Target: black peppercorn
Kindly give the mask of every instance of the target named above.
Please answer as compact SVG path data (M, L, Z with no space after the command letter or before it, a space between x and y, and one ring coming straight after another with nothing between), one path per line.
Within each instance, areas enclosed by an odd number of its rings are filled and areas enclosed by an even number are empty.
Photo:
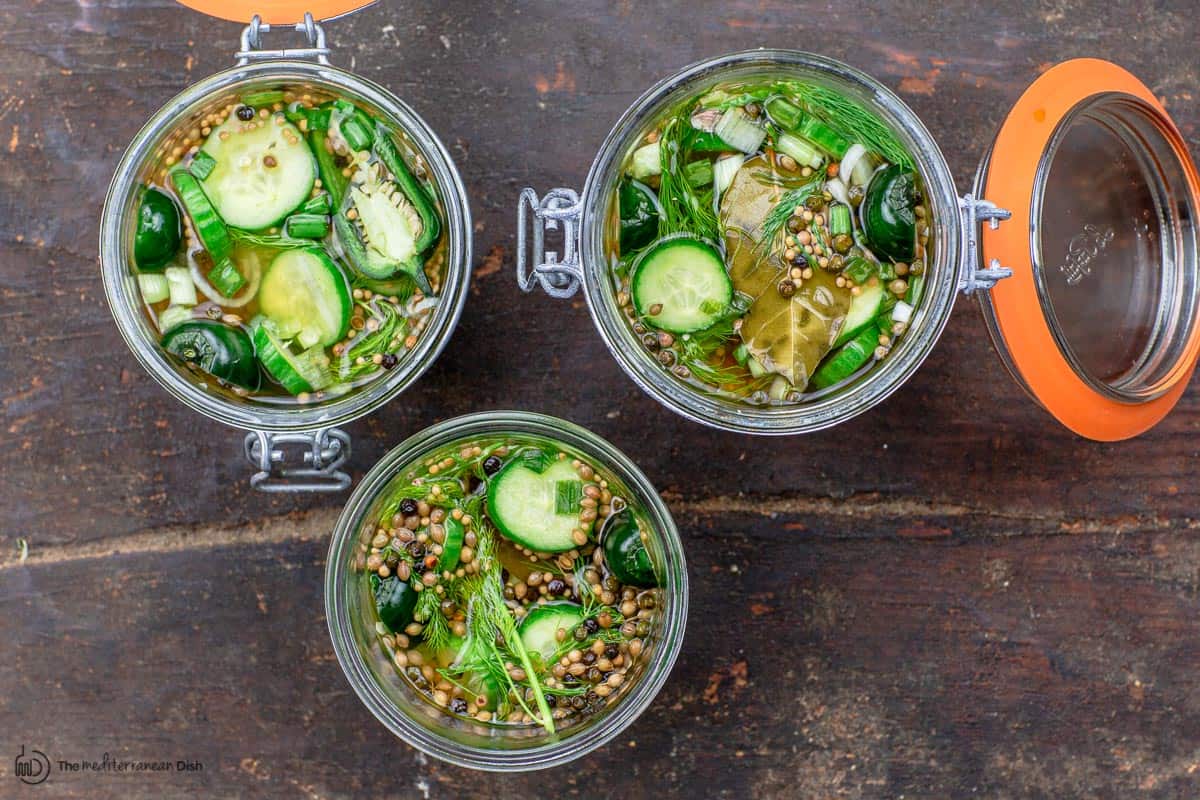
M611 661L617 657L619 653L619 649L617 645L611 644L605 649L604 653L605 657Z
M547 585L547 590L550 595L561 595L566 589L566 583L560 579L556 578L550 581Z
M490 476L499 471L502 465L502 460L498 457L493 455L486 458L483 462L482 467L485 474Z
M404 516L411 516L416 514L418 510L418 505L415 499L410 498L406 498L400 501L399 510Z
M425 552L424 546L419 541L413 540L406 545L406 549L415 562L419 562L424 558Z
M247 105L241 105L236 111L237 118L242 121L246 122L251 120L255 117L255 112L253 108Z
M468 703L462 698L455 698L451 700L449 707L452 712L458 714L466 714L468 710Z
M595 634L599 629L599 624L597 619L588 617L583 624L589 634Z
M791 279L787 279L780 281L777 288L780 295L786 298L791 297L795 294L797 286Z
M595 663L596 659L595 653L589 650L582 656L582 662L586 665L590 666Z
M393 368L397 365L399 359L395 354L389 353L385 353L382 357L381 366L389 370Z

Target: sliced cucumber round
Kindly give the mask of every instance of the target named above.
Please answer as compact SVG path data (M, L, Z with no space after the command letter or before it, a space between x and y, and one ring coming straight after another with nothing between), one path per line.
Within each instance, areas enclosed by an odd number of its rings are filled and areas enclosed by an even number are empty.
M288 347L276 334L269 320L265 320L255 326L253 340L255 354L262 366L285 390L294 395L304 392L314 392L330 384L328 371L315 362L313 351L307 351L298 355L292 353Z
M526 462L516 459L509 462L490 479L487 496L487 509L490 519L506 537L536 552L547 553L562 552L576 547L571 534L580 524L578 507L565 513L557 513L559 482L580 482L580 477L568 460L557 460L540 473L528 466Z
M732 299L733 288L721 254L713 245L689 235L677 235L661 239L650 247L636 262L631 285L631 294L636 310L648 324L666 331L679 334L702 330L710 326L727 311Z
M881 281L873 285L863 286L860 294L853 297L842 327L837 339L834 343L834 347L839 347L852 339L868 325L872 324L880 312L886 293Z
M518 631L523 645L527 651L540 654L543 664L549 661L561 646L556 634L559 629L565 630L569 636L573 631L585 618L583 607L571 601L552 601L532 607L520 624Z
M341 340L348 331L352 309L350 288L340 268L320 248L299 248L282 251L271 263L262 279L258 297L260 311L274 322L280 331L295 332L302 344L329 346Z
M205 191L227 225L250 230L259 230L279 223L293 210L309 199L316 175L315 161L301 133L280 113L267 118L256 116L251 121L243 121L233 114L211 133L201 149L217 162L203 182Z

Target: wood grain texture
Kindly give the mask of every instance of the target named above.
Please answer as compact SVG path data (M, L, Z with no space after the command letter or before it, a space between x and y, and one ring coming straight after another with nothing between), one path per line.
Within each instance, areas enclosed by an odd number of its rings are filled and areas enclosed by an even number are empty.
M99 210L116 161L144 119L182 87L229 64L239 30L166 2L0 2L0 648L0 797L18 796L11 759L24 742L58 756L193 757L206 762L203 775L82 780L57 775L47 797L525 797L556 784L567 797L1193 797L1200 793L1200 578L1196 470L1200 401L1192 388L1166 422L1136 441L1104 446L1076 439L1025 398L995 358L973 303L961 302L933 356L908 384L876 412L825 434L770 441L708 431L679 418L641 393L610 359L581 302L520 295L512 276L514 201L521 187L581 186L595 151L622 111L651 83L694 59L758 45L809 48L846 60L896 88L937 137L963 191L1006 108L1045 67L1069 56L1106 56L1135 71L1167 104L1191 144L1200 143L1196 9L1192 3L1050 0L1000 12L969 3L810 3L786 1L563 3L383 2L327 27L335 61L387 86L426 116L463 171L476 223L476 276L462 322L440 360L414 389L350 428L357 476L400 440L434 421L470 411L513 406L561 415L595 430L629 453L667 496L689 546L695 608L684 654L662 697L629 733L579 766L507 781L426 762L365 715L334 663L320 609L326 533L344 497L277 498L249 491L237 432L192 414L156 387L125 348L106 309L96 260ZM30 560L15 563L16 539L29 540Z

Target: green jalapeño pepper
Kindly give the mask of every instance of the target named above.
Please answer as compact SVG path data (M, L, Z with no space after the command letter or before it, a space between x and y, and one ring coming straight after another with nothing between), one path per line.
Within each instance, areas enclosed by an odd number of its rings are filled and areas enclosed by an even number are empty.
M253 391L259 388L260 374L251 340L244 331L213 320L196 320L180 324L172 328L163 336L162 345L166 351L220 379Z
M424 255L440 236L441 221L433 199L404 162L385 127L377 123L374 138L374 162L365 169L360 169L347 191L341 210L334 218L334 229L348 259L358 273L369 279L385 279L402 272L410 276L421 291L430 294L432 290L424 270Z
M869 247L878 256L899 262L909 262L914 255L915 241L915 218L914 209L920 200L913 174L899 165L893 165L878 172L871 180L861 207L863 230Z
M618 198L620 217L620 247L623 254L628 253L646 246L658 236L659 214L646 189L628 180L620 185Z
M377 612L381 621L393 632L401 631L412 622L417 598L417 593L408 582L393 576L381 580L377 575L371 575L371 582Z
M616 578L626 585L650 588L658 585L653 566L639 527L632 513L627 508L615 513L605 523L601 538L606 563Z
M161 271L178 250L181 241L182 229L179 211L174 202L168 195L154 188L146 188L141 197L137 215L137 223L134 246L134 258L139 271Z

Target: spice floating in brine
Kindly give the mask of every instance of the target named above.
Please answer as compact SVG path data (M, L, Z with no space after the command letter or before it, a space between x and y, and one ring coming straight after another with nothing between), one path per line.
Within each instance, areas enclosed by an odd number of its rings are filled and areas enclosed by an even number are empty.
M319 94L301 86L285 86L236 97L215 95L204 109L181 123L159 149L159 158L147 171L137 205L130 258L147 315L159 333L161 346L179 365L203 377L206 388L269 403L311 403L340 396L376 381L402 362L417 343L437 305L446 255L442 209L422 159L404 135L347 99Z
M638 677L658 634L662 598L652 556L654 531L646 525L644 512L600 464L548 440L516 436L457 443L437 451L400 476L382 501L381 511L363 533L356 565L375 604L378 636L402 678L449 713L488 723L567 731L621 698Z
M609 239L619 302L635 334L666 370L706 393L755 404L799 404L858 378L887 358L907 330L920 298L931 246L922 182L910 154L884 122L837 91L796 80L725 85L684 101L658 119L629 154L614 199Z

